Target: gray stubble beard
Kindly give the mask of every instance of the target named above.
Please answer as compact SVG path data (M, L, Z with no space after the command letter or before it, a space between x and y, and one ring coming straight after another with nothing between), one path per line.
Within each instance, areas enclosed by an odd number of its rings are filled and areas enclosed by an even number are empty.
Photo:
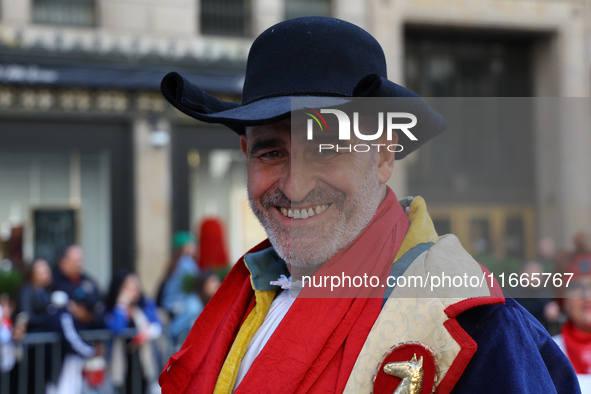
M381 201L380 185L376 169L377 163L373 162L370 171L371 176L364 177L360 191L348 204L345 199L345 195L341 192L335 190L332 194L340 196L333 203L339 214L334 225L330 223L323 222L323 227L329 228L308 228L301 230L286 229L271 220L269 210L276 209L272 203L274 198L261 206L252 199L250 191L248 195L251 208L266 232L278 255L293 268L310 269L317 269L342 249L350 244L363 230L374 216ZM276 196L281 191L277 190L271 195ZM315 245L310 245L311 241ZM261 200L265 199L264 195Z

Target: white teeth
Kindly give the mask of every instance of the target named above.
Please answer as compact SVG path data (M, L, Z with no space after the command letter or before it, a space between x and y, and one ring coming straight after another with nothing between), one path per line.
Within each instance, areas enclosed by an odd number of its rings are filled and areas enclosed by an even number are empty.
M280 212L285 216L295 219L306 219L315 215L317 215L325 211L329 207L328 203L323 205L319 205L313 208L303 209L287 209L283 207L279 208Z

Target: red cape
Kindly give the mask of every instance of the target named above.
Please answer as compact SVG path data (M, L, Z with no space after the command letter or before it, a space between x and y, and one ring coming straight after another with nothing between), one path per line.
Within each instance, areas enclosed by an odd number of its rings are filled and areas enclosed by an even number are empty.
M341 392L344 388L359 353L381 309L382 298L298 298L294 303L247 373L235 392L239 393L280 391L285 392ZM242 257L236 264L196 322L180 351L170 358L159 379L163 393L192 393L213 392L220 371L232 344L242 324L254 306L255 300L249 272ZM345 254L349 261L362 262L367 274L387 275L409 225L408 220L392 191L388 188L388 193L370 223L354 242L327 262L327 267L333 267ZM268 239L252 249L249 253L262 250L271 246ZM356 269L353 276L360 272Z

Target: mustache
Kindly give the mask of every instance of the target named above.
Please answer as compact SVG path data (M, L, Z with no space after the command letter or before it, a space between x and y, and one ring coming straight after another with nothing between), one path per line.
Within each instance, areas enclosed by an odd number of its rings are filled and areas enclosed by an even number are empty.
M326 187L318 186L309 192L304 199L297 201L291 201L278 187L270 190L261 196L260 201L261 205L266 208L274 206L289 207L296 204L305 205L318 205L330 202L333 203L338 203L345 200L345 193Z

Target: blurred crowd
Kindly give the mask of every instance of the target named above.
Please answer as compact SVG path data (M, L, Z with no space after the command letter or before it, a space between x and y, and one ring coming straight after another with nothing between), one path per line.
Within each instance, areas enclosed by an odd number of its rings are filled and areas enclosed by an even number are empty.
M96 282L84 272L84 251L80 245L69 245L61 250L57 264L53 270L45 259L38 258L28 265L16 297L0 292L0 386L16 393L25 375L30 381L37 362L42 362L45 367L42 385L45 393L76 394L87 392L119 392L150 393L159 392L157 378L168 356L178 349L205 305L216 291L229 268L229 262L224 242L221 222L216 219L206 219L201 223L199 248L194 234L187 232L176 232L172 238L170 259L155 300L144 293L139 278L133 271L123 269L113 274L107 293L102 295ZM58 333L61 347L57 353L49 344L33 347L20 346L28 333ZM82 339L89 330L108 330L110 338L88 341ZM39 380L28 386L28 392L39 392ZM131 374L132 365L140 366L142 374ZM59 362L53 362L57 354Z
M538 244L538 259L526 261L517 274L520 279L519 285L511 289L509 294L524 306L548 331L552 337L571 362L577 374L583 393L591 393L591 235L581 232L574 236L572 249L556 250L553 240L549 238L542 238ZM545 283L545 277L549 277L550 282ZM532 278L541 278L540 283Z
M134 272L125 269L114 273L107 293L102 295L96 282L84 272L84 251L80 245L69 245L63 249L53 270L44 258L36 258L28 267L16 297L11 298L5 293L0 295L0 377L8 377L10 392L17 392L19 377L30 376L40 356L45 367L42 385L46 393L123 392L159 392L157 378L168 356L180 347L194 322L217 289L229 268L229 259L223 239L223 225L216 219L206 219L200 224L199 243L191 232L176 232L171 239L171 256L154 300L144 293L139 278ZM543 237L538 244L537 259L525 261L520 269L515 271L519 278L519 286L505 287L506 291L532 313L549 332L571 361L579 377L584 392L591 392L591 236L582 232L574 237L572 249L557 250L552 239ZM60 337L59 362L54 363L55 351L46 343L43 352L20 346L27 334L54 332ZM560 286L536 285L536 281L520 279L540 277L545 273L556 274L573 273L567 287L565 279ZM81 333L89 330L108 330L110 338L88 341L82 339ZM134 377L130 371L132 365L139 365L142 373ZM158 343L164 338L169 346L167 351ZM29 371L29 376L21 373L22 369Z

